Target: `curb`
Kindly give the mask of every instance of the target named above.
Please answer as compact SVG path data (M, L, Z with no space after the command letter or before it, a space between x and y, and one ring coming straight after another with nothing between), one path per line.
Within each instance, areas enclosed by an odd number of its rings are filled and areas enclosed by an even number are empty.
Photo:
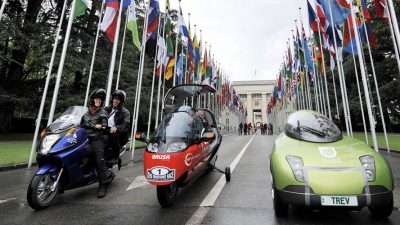
M26 168L28 167L28 163L23 163L19 164L15 164L11 165L0 166L0 172L5 171L17 169ZM35 161L33 164L32 162L32 167L36 166L37 164Z
M15 164L0 166L0 172L12 170L26 168L27 170L28 164L29 163L21 163L19 164ZM32 167L33 167L37 166L37 162L33 162L35 163L32 163ZM135 151L138 150L144 150L144 147L140 148L135 149ZM137 159L133 161L134 163L142 161L143 160L137 160ZM129 152L131 151L126 151L125 155L127 152L131 153Z
M390 153L400 154L400 150L398 149L390 149ZM379 152L380 151L384 151L387 152L387 149L386 148L378 147ZM370 147L373 148L373 146Z

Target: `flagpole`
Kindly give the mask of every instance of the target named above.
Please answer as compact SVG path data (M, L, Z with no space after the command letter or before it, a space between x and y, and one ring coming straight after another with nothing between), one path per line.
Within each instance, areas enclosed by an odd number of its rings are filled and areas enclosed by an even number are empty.
M7 2L7 0L3 0L0 10L0 21L1 21L5 7L5 6Z
M397 45L400 49L400 37L399 28L397 20L397 18L394 7L393 2L392 0L386 0L386 6L388 6L389 10L389 17L391 17L391 22L392 20L393 29L396 37L397 43Z
M163 28L162 39L164 43L164 47L163 52L161 59L162 60L160 64L159 75L158 73L159 79L158 83L157 98L156 117L155 126L155 130L158 126L159 118L160 104L160 100L161 88L162 78L163 66L165 62L166 51L167 51L165 42L165 24L166 16L164 16L163 24ZM164 74L164 80L165 78L165 72ZM164 66L164 67L165 68L167 65ZM160 15L162 15L161 12ZM161 16L160 19L162 18ZM165 84L165 79L164 82Z
M104 6L104 0L103 0L101 6L99 13L100 13L99 18L98 26L97 27L96 35L92 57L91 62L89 74L87 87L85 97L84 106L86 109L87 105L88 99L91 83L94 64L97 48L99 33L100 30L102 17L103 13L102 13Z
M201 42L202 40L202 31L200 28L200 39L199 46L200 44L199 53L199 63L197 71L198 81L200 84L202 81L201 66L202 62L202 54L203 56L202 51L203 50L202 47L203 47Z
M300 97L302 101L302 109L306 109L305 104L305 99L304 90L301 73L302 72L298 71L300 79L301 92L302 92ZM300 55L299 47L299 43L298 42L301 40L297 40L297 54L299 59L299 64L301 64ZM293 20L295 21L296 32L298 33L297 20ZM301 65L298 65L298 67L300 66L301 68Z
M396 42L396 38L394 32L394 28L392 24L392 20L390 15L388 15L388 19L389 27L391 33L391 37L395 52L397 63L399 71L400 74L400 60L399 51L399 47Z
M324 53L322 45L321 30L320 31L321 25L319 16L317 16L318 30L319 41L319 45L318 48L320 48L322 58L322 62L324 79L326 96L326 101L328 108L328 114L330 119L332 119L332 115L331 112L329 95L327 83L327 75L325 69L326 67L324 57ZM316 0L314 0L314 4L316 4ZM336 97L336 93L335 91L335 95Z
M328 1L329 5L330 14L330 18L332 29L334 40L335 55L337 63L338 74L339 78L340 86L342 97L343 109L345 117L346 132L347 132L348 137L350 137L349 129L349 125L348 121L346 104L344 91L343 88L343 83L341 73L342 72L340 68L340 61L338 55L338 50L336 38L336 28L333 22L332 9L331 5L331 1Z
M45 86L43 91L41 103L39 108L38 117L37 117L35 130L32 144L29 158L28 167L29 168L31 168L33 159L33 156L36 148L38 135L39 133L40 126L43 115L44 107L48 90L49 85L53 66L59 40L59 39L62 23L64 19L66 9L67 1L64 1L64 2L60 19L57 30L56 36L54 41L52 54L50 62L46 79ZM7 0L2 0L4 4ZM1 12L0 15L1 17Z
M107 105L110 101L112 84L112 83L115 65L117 49L118 49L118 45L120 29L121 19L123 5L122 2L120 3L117 22L115 35L113 43L113 46L111 60L108 77L107 86L107 93L105 102Z
M122 41L121 48L120 56L118 69L117 78L115 90L118 90L119 88L120 76L122 64L124 50L126 34L128 18L128 14L126 12L124 29Z
M311 97L310 83L309 78L308 67L306 57L305 46L306 48L304 41L303 42L303 50L305 62L306 78L307 91L309 102L308 101L308 106L310 110L313 110L312 98ZM300 20L302 28L302 34L304 28L302 18L301 7L299 7ZM304 30L304 40L307 40L307 38ZM307 47L308 49L308 46Z
M367 77L366 73L364 69L360 69L361 72L363 84L365 95L365 97L369 119L370 126L374 149L377 153L378 152L378 148L375 130L375 121L373 116L372 113L370 97L368 94ZM364 62L362 59L363 56L361 50L360 36L358 32L357 26L353 26L354 33L355 33L357 49L358 53L358 57L360 65L360 68L365 68ZM353 4L350 4L351 10L351 18L354 25L357 24L355 18L355 13Z
M357 66L355 56L356 55L352 54L353 58L354 67L355 69L355 73L357 85L358 92L360 105L362 118L363 122L363 125L365 137L366 142L368 145L368 138L366 125L364 112L363 105L362 96L359 83L359 78ZM355 46L353 46L353 42L351 42L350 41L353 52L355 50ZM347 25L350 32L351 29L350 25L348 22Z
M69 18L66 32L61 56L57 73L57 77L53 94L52 102L48 119L47 127L48 126L52 123L56 104L60 85L61 78L63 71L64 64L70 36L72 26L74 19L76 0L73 0L71 6Z
M188 59L189 53L188 55L189 49L188 50L189 44L189 42L191 38L190 36L192 35L190 33L189 35L186 51L185 65L184 70L185 84L187 83L187 79L186 75L188 75L189 77L189 84L190 82L190 74L188 74L190 73L186 74L188 67L187 62L188 64ZM188 13L188 17L189 31L190 29L190 13ZM193 46L192 47L193 49Z
M154 91L155 81L156 69L157 65L157 61L158 47L156 47L156 50L153 65L153 70L152 83L150 96L149 113L148 120L147 133L146 137L149 137L150 135L151 118L152 114L153 102ZM158 21L156 37L157 37L156 46L158 46L159 37L160 27L161 18L159 17Z
M361 14L363 21L364 19L364 24L363 24L365 32L365 36L367 43L368 50L371 64L374 82L377 96L379 109L380 111L381 120L383 128L386 145L388 153L390 153L390 149L387 135L386 126L383 112L382 107L381 100L380 96L378 83L377 81L373 58L369 41L369 36L368 38L366 23L365 16L363 10L361 10Z
M344 96L345 104L347 112L348 121L349 125L350 137L353 138L353 134L351 118L350 110L349 105L347 90L346 80L345 80L343 64L341 60L340 62L340 68L342 72L342 77L341 75L343 86Z
M138 79L136 93L137 98L135 100L135 104L133 125L134 131L133 130L131 141L132 139L131 149L132 153L131 154L131 161L135 160L134 159L134 154L136 146L135 145L137 129L138 120L140 104L141 94L142 81L143 73L144 62L146 46L147 29L148 23L148 13L150 6L150 0L147 6L145 15L144 20L144 24L142 38L142 43L140 61L138 73Z
M175 60L174 67L173 82L173 86L172 84L173 88L176 84L177 68L176 69L178 58L177 51L178 53L178 42L180 31L181 22L180 19L180 12L179 13L177 25L176 41L175 46ZM181 4L181 0L179 0L179 10L180 10ZM183 46L182 47L183 49Z

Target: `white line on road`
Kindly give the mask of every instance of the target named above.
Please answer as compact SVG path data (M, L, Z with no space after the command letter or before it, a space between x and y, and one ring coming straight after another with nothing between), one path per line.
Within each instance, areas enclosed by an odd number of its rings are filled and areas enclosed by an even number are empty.
M0 204L5 203L9 201L15 200L15 198L9 198L11 199L1 200L0 199Z
M145 177L143 176L139 176L134 179L134 180L129 186L126 190L127 191L137 188L147 185L148 183Z
M185 225L194 225L201 224L201 223L208 212L213 205L224 187L226 183L225 177L223 174L218 181L214 186L200 205L200 206L188 221ZM242 157L255 136L254 134L253 136L247 143L231 164L230 167L232 173L235 168Z

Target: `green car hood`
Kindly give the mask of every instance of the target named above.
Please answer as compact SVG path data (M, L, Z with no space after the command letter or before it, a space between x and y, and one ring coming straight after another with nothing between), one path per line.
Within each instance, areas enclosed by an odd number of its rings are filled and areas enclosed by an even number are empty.
M368 182L369 185L380 185L384 186L389 190L393 190L393 184L390 169L385 159L364 143L358 140L345 137L340 141L329 143L317 143L302 141L288 137L282 133L275 141L274 148L271 155L271 161L274 179L275 187L282 189L290 185L306 184L299 182L294 178L293 173L285 157L289 155L300 157L302 158L308 179L308 184L316 194L361 194L366 184L360 160L361 156L369 155L375 157L376 177L373 182Z

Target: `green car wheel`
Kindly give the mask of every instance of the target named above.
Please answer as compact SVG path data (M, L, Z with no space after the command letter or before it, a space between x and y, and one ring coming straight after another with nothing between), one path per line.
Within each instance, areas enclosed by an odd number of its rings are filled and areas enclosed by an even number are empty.
M393 196L392 196L390 201L388 204L384 205L372 206L368 207L371 213L374 217L381 218L386 218L390 216L392 214L393 210Z
M284 203L280 198L275 188L272 188L273 208L274 207L275 216L280 217L284 217L288 216L289 206L289 205Z

